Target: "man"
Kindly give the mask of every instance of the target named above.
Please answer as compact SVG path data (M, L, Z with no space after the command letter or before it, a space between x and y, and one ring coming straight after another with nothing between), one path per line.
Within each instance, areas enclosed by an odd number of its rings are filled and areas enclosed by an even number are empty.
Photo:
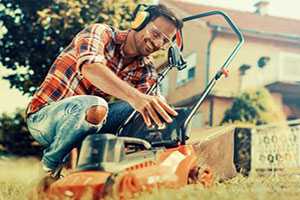
M100 132L105 133L115 133L116 129L129 115L133 109L139 112L149 127L154 121L159 127L162 123L158 115L168 123L172 122L171 116L178 115L169 105L158 96L146 94L147 90L156 82L157 74L148 55L160 49L169 46L177 30L181 28L182 24L169 9L162 5L155 5L146 10L150 17L142 27L135 21L132 29L125 31L116 30L109 26L102 24L93 24L78 33L68 47L60 54L51 67L44 81L34 95L27 109L27 125L33 137L45 148L42 160L43 168L51 174L59 167L66 156L76 146L89 134ZM111 96L123 100L123 102L107 104Z

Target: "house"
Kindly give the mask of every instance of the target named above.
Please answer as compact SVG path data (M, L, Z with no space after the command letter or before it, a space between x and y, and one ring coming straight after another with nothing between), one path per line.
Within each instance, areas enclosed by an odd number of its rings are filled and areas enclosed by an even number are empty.
M219 125L223 117L225 111L232 105L233 99L243 91L250 88L265 87L271 92L275 102L279 103L285 114L287 119L296 118L300 118L300 24L300 20L291 19L271 16L267 14L267 8L269 4L267 1L261 1L256 4L256 12L252 12L240 11L190 3L178 0L160 0L160 2L168 6L181 17L190 16L196 14L214 10L220 10L228 14L241 31L245 38L245 42L241 49L228 68L230 72L228 78L221 78L217 83L209 96L204 102L193 119L192 123L192 127L197 129L207 126L214 126ZM236 36L231 30L224 19L220 16L212 16L185 23L183 31L184 43L184 49L183 53L188 63L188 67L184 70L180 71L172 70L164 81L162 89L165 96L170 103L180 106L192 105L199 97L210 79L222 65L235 46L238 41Z

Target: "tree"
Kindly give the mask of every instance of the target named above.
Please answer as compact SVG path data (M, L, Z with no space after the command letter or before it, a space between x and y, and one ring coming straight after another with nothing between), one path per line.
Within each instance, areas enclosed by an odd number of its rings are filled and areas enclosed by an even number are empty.
M129 26L131 14L139 0L110 0L106 1L100 0L45 0L41 1L29 0L24 1L18 0L0 0L0 59L3 66L9 69L15 70L13 73L5 77L10 83L12 87L19 89L24 94L33 94L44 78L48 70L55 58L64 47L71 41L75 34L87 25L95 22L102 23L107 23L119 28L123 29ZM26 73L17 73L20 66L27 67Z
M267 89L262 88L262 89L242 93L242 94L233 101L232 107L225 111L224 117L221 124L230 122L234 122L238 121L251 123L257 125L268 123L285 120L285 116L281 108L274 99L270 93Z
M0 68L12 69L12 73L4 77L10 82L11 86L17 88L24 94L32 95L40 84L55 58L66 45L70 43L75 34L87 25L95 22L100 23L107 23L121 29L127 28L130 24L131 14L139 0L50 0L0 0ZM6 151L19 155L29 155L40 154L41 150L39 146L34 145L33 139L27 130L23 114L24 110L18 110L15 115L11 116L4 114L0 117L0 146ZM21 73L19 69L23 67L27 69Z
M2 147L4 151L12 153L16 155L23 156L34 155L36 156L41 155L41 146L36 143L28 131L27 127L26 129L26 124L23 116L24 110L21 110L19 108L15 114L11 116L4 113L0 118L0 144Z

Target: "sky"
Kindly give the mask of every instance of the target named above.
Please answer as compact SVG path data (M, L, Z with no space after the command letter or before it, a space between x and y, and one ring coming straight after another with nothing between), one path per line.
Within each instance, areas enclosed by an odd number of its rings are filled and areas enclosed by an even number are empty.
M0 113L6 112L9 113L13 113L17 107L22 108L24 108L28 102L29 100L29 98L25 96L21 95L21 93L16 89L11 89L10 86L9 82L5 80L1 80L2 78L2 76L10 74L12 72L9 70L7 70L1 66L0 67Z
M0 67L0 108L0 113L5 112L9 113L13 113L17 107L23 108L28 104L29 98L21 95L16 89L9 88L9 84L7 81L1 80L1 77L5 74L9 73L9 72ZM270 4L269 5L269 14L274 16L278 16L288 18L300 19L300 14L299 10L300 6L300 0L269 0ZM255 9L253 5L259 0L185 0L188 1L192 1L201 4L209 5L214 6L234 9L239 10L254 12Z

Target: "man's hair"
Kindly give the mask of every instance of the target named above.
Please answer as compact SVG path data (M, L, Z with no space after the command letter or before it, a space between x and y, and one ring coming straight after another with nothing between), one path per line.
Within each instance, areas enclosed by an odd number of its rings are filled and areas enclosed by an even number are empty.
M161 17L161 16L166 18L172 22L175 25L177 29L181 29L183 26L183 21L176 17L176 16L173 11L172 11L164 5L163 4L160 4L156 5L151 5L151 8L149 8L153 11L153 15L152 13L150 21L154 21L156 18Z

